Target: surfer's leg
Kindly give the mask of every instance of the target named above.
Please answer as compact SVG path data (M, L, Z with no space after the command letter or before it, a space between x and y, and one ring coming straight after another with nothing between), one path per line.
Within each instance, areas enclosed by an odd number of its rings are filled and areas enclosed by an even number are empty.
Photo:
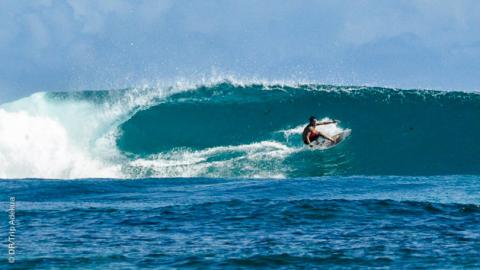
M331 138L335 140L336 143L342 135L343 134L338 134L334 136Z
M318 134L313 138L312 137L311 143L320 144L319 138L320 139L322 137L321 134L316 133Z
M330 141L335 142L336 142L336 139L329 136L325 134L320 131L318 131L319 136L320 136Z

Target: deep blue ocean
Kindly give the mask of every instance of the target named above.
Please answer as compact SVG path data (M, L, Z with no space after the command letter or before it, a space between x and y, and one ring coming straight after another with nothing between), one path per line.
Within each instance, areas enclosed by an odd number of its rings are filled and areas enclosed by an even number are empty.
M1 269L361 269L480 269L480 94L474 93L309 84L247 83L221 81L197 85L183 84L165 87L144 87L118 90L40 93L0 106L0 206L4 209L0 224L5 245L0 257ZM349 128L353 133L337 147L323 150L313 150L302 145L301 132L310 114L322 119L340 119L340 124L324 126L324 133L333 134ZM14 200L14 255L7 247L7 238L12 235L12 200Z

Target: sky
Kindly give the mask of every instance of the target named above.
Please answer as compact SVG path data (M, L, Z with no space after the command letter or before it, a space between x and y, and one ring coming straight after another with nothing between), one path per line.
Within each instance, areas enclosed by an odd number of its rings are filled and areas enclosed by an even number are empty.
M194 81L211 77L233 77L245 81L257 79L283 81L308 81L329 84L352 85L370 85L405 88L480 91L480 1L442 0L377 1L357 0L346 1L338 0L234 0L165 0L161 1L105 0L100 1L0 0L0 103L10 101L40 91L69 91L89 89L114 89L182 80Z

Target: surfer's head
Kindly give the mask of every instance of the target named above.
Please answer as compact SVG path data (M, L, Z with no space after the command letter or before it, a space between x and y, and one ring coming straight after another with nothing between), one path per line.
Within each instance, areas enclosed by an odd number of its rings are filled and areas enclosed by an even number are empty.
M314 124L318 121L317 120L315 116L311 116L309 119L310 124Z

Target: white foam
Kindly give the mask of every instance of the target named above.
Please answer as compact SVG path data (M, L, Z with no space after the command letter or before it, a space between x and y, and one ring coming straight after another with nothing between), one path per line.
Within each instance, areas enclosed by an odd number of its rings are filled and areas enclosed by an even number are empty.
M344 131L344 129L337 123L332 123L334 124L321 125L316 127L316 129L324 133L329 136L333 136L340 133ZM306 124L302 124L300 125L290 129L278 131L283 134L283 135L287 141L293 136L297 136L300 134L302 134ZM332 119L327 117L324 118L319 121L322 122L332 121Z
M94 176L97 177L116 177L120 175L118 166L112 166L92 157L84 148L72 141L67 131L62 125L55 121L46 117L38 116L33 116L24 111L18 112L8 112L0 108L0 178L25 178L29 177L48 178L81 178Z
M146 92L139 88L127 92L118 100L112 100L99 104L80 99L70 98L59 100L48 98L46 93L38 93L26 98L4 105L0 109L0 178L59 178L63 179L97 177L121 178L126 176L121 172L123 157L116 148L116 127L137 110L150 104L154 99L163 97L161 89L152 89Z
M287 156L299 150L274 141L264 141L260 142L233 146L224 146L214 147L202 150L194 151L187 149L179 149L165 153L153 155L145 159L138 159L130 163L135 173L141 172L148 173L152 177L186 177L199 176L222 177L262 177L275 178L284 177L283 171L277 171L278 164L284 160ZM240 171L242 175L237 175Z

